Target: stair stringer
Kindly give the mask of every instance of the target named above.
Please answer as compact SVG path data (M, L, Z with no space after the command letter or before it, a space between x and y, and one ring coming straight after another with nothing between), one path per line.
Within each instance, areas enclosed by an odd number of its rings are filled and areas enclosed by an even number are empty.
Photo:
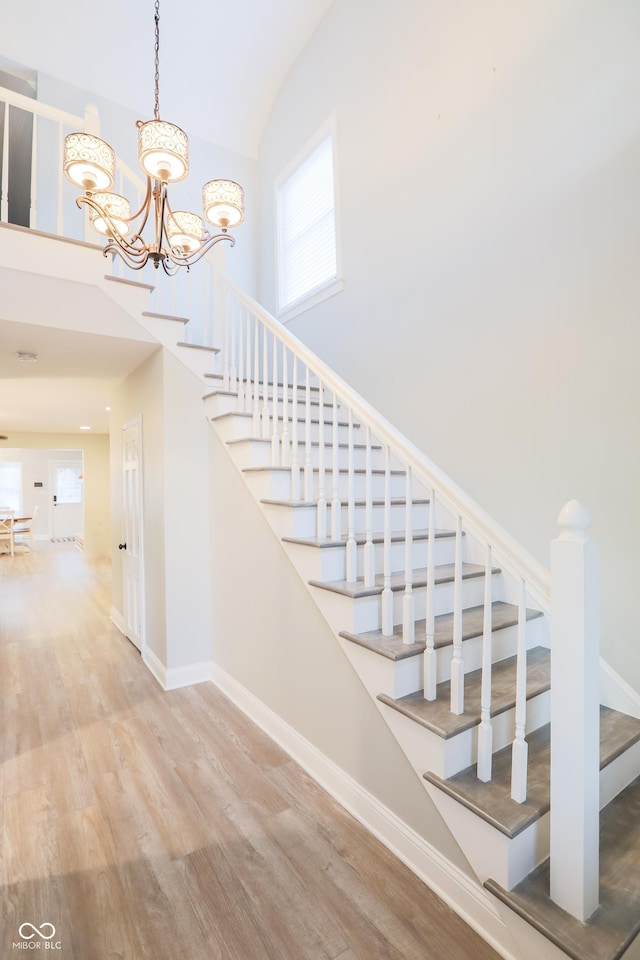
M335 596L328 591L318 590L302 575L296 563L295 546L282 540L282 532L273 512L267 510L240 467L239 472L293 568L299 576L350 663L427 793L432 793L422 775L426 769L442 770L443 774L452 766L460 770L475 760L475 735L470 732L459 738L453 749L457 756L453 761L447 759L446 753L451 751L451 744L427 730L419 728L407 721L404 731L401 717L399 723L390 718L388 709L377 698L379 693L386 692L393 696L420 689L422 685L422 656L394 663L340 637L340 631L344 624L343 611L335 606ZM528 873L544 855L545 833L542 843L537 838L537 829L532 830L529 837L520 839L510 845L500 836L496 844L495 838L490 852L483 855L475 865L459 842L456 817L450 818L446 804L440 812L478 878L484 880L488 876L483 869L487 863L493 863L492 875L510 881L514 876L513 858L528 865ZM531 645L546 640L544 624L542 620L536 638L531 640ZM544 702L534 723L545 722L546 702ZM226 443L227 449L233 462L232 444ZM512 710L505 719L507 723L512 717ZM418 739L420 743L411 745L409 741ZM433 803L438 808L437 798L432 796ZM520 852L524 846L526 850L524 855ZM531 853L532 844L536 854Z
M344 793L334 789L333 779L327 780L315 764L307 766L304 755L300 756L296 747L291 751L288 738L279 736L279 723L273 735L313 776L397 856L405 862L418 876L441 896L497 950L508 960L523 960L515 950L506 924L497 920L497 913L493 899L478 883L469 865L463 873L455 863L448 861L434 848L433 853L446 871L451 870L452 886L462 894L460 902L450 895L451 889L437 883L437 869L430 869L426 863L424 852L426 844L412 848L412 830L400 826L406 841L401 845L397 843L393 818L388 810L375 820L369 816L369 802L345 803ZM247 490L263 517L265 509L236 470L236 476ZM252 709L250 704L249 714L262 724L264 708ZM235 684L228 688L224 677L221 688L235 700ZM432 807L428 795L424 798L433 812L434 821L442 823L436 808ZM300 584L308 596L313 597L313 591L301 577ZM278 541L282 555L282 542L270 523L265 525ZM242 694L234 701L244 708L248 695ZM297 577L298 571L283 556L283 560ZM369 701L382 713L374 697L368 697ZM338 646L343 652L347 645L338 638ZM317 605L314 601L318 617L326 624ZM373 797L372 808L382 808ZM271 722L267 721L264 728L271 733ZM219 672L214 669L213 678L216 683ZM445 823L441 828L450 837ZM246 514L242 514L249 522L251 518ZM399 749L398 755L403 756Z

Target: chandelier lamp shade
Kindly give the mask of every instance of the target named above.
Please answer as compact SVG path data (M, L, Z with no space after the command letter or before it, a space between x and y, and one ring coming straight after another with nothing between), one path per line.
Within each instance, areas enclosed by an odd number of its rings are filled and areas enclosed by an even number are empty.
M75 202L87 206L91 227L108 239L103 255L118 254L132 269L141 269L150 260L171 276L182 266L189 268L222 239L234 246L235 238L227 232L244 221L244 193L239 183L225 179L212 180L203 185L202 196L204 217L216 232L211 232L201 216L187 211L173 211L169 203L168 185L185 179L189 172L189 147L187 135L180 127L160 119L159 106L159 0L155 0L155 104L153 121L138 121L138 160L146 179L146 194L139 210L132 214L130 204L125 197L111 191L115 179L116 157L111 145L91 134L77 131L65 137L63 167L66 177L85 192ZM142 237L148 223L152 237L148 242Z

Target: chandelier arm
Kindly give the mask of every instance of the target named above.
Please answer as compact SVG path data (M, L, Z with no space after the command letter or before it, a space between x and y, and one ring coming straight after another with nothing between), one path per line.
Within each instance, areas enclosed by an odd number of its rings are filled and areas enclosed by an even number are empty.
M235 244L236 240L232 235L220 233L214 235L210 235L198 250L190 254L182 255L174 248L169 249L168 257L172 262L178 266L185 266L188 268L198 262L214 245L223 240L228 241L232 248Z
M149 254L146 250L141 252L141 258L137 259L132 258L124 248L111 237L103 251L103 255L105 256L118 254L131 269L140 270L145 266L149 259Z
M147 175L147 184L145 196L141 206L132 216L128 218L128 222L132 222L145 213L145 218L136 236L140 234L144 228L148 214L148 210L150 205L151 187L151 178Z
M129 241L121 235L108 212L89 194L85 194L76 199L76 203L80 208L83 203L90 207L104 219L110 231L109 238L109 243L115 242L119 248L126 252L132 258L139 259L144 256L148 257L146 250L146 246L137 234L133 239L134 242ZM137 246L135 242L136 238L140 240L142 246Z

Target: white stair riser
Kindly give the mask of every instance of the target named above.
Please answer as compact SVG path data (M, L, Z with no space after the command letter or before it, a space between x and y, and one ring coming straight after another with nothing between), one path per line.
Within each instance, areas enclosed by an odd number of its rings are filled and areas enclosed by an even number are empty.
M285 543L286 549L303 579L339 580L346 578L346 546L319 548L306 545ZM453 562L455 550L455 538L436 538L434 545L434 563L445 564ZM405 541L398 541L391 544L390 556L391 568L394 572L404 570L405 564ZM412 548L412 560L414 568L425 567L427 558L427 541L414 541ZM384 564L384 543L374 543L376 573L382 573ZM356 559L357 577L364 577L364 545L359 544L356 548ZM342 534L346 535L346 530L342 527ZM331 524L329 523L329 535L331 535Z
M185 346L178 346L178 356L185 359L187 364L192 371L204 379L204 374L210 374L219 372L220 356L212 351Z
M226 415L212 421L214 427L220 438L225 442L232 440L252 437L254 435L253 422L251 416Z
M359 633L379 629L381 625L381 607L382 599L380 595L353 598L314 586L313 595L336 632L345 631ZM476 606L483 601L484 577L473 577L462 582L463 607ZM451 612L453 601L453 583L448 582L435 585L434 601L435 615ZM415 613L416 619L424 619L426 611L426 587L414 588ZM402 610L404 590L393 591L393 620L396 625L402 622Z
M600 771L600 810L636 778L640 769L640 741L631 747Z
M262 507L274 531L281 537L315 537L317 526L317 506L313 504L293 507L263 504ZM404 529L405 513L405 504L391 505L390 522L391 531L397 532ZM426 528L428 521L428 504L414 504L413 508L414 528ZM356 533L365 533L366 517L365 506L355 506L354 519ZM375 531L381 531L384 520L383 507L374 505L372 509L372 526ZM343 504L341 508L341 529L347 531L347 507ZM328 523L330 529L331 521L331 505L328 505Z
M229 446L229 451L238 469L255 466L272 466L272 445L270 440L266 439L250 437L238 442L232 442ZM366 451L358 446L354 451L354 470L365 469L366 463ZM338 451L338 464L340 470L348 470L348 449L342 446ZM384 463L382 451L378 449L372 452L372 469L383 469ZM299 444L298 451L298 463L302 475L306 461L306 450L304 444ZM310 448L311 465L316 469L319 461L319 449L316 445ZM333 463L331 447L326 447L325 454L325 465ZM293 449L292 446L286 459L288 466L293 462ZM282 445L279 446L279 462L276 466L282 465Z
M243 475L257 499L288 499L291 495L291 473L285 470L266 470L251 472L244 471ZM405 478L398 474L390 476L390 497L395 498L403 497L405 490ZM385 490L385 478L383 474L378 473L371 476L372 498L383 499ZM366 476L362 473L354 476L354 498L365 499ZM327 502L332 501L334 493L332 472L325 470L324 497ZM338 498L346 501L348 490L348 475L340 473L338 477ZM320 475L315 471L313 481L313 497L318 500ZM301 483L302 487L304 474L302 470Z
M517 651L517 625L502 628L492 633L492 662L496 663L516 655ZM465 672L470 672L482 668L482 648L483 640L482 635L463 640L463 659ZM451 647L447 646L436 649L437 677L437 684L450 679ZM527 621L526 640L527 650L540 645L542 618Z
M451 777L477 762L477 725L447 740L386 704L376 699L383 716L415 770L421 778L426 769L443 778ZM514 739L515 709L510 709L493 718L493 747L495 751L510 744ZM548 722L549 714L549 694L546 692L527 701L527 734ZM407 685L391 682L387 676L387 687L394 688Z
M253 388L247 394L245 386L245 393L242 397L238 393L224 392L213 393L205 399L206 407L208 417L233 412L244 412L253 414L255 408ZM306 402L303 396L296 402L296 416L303 422L306 418ZM313 395L310 407L310 416L312 420L319 420L319 404L317 395ZM324 419L332 422L333 412L332 405L325 401L324 410ZM293 412L292 394L290 389L287 400L287 415L290 420ZM283 402L282 397L279 393L277 407L277 417L283 417ZM262 418L264 408L261 388L257 408ZM298 424L299 439L303 439L305 435L305 422ZM339 419L346 422L349 414L339 409L340 413ZM273 414L271 395L268 404L268 415L270 419Z
M507 889L511 889L549 855L549 813L540 818L511 840L480 817L432 784L425 781L427 789L443 818L474 869L481 882L491 877Z
M422 688L422 656L411 657L396 661L380 656L368 649L350 641L340 638L343 648L359 677L374 700L380 692L397 699Z

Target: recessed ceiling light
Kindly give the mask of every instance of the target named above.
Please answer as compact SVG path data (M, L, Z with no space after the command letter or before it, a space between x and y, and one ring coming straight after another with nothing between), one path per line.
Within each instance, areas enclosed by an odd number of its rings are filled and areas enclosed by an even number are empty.
M17 352L16 356L19 362L28 363L35 363L38 359L38 355L34 353L28 352Z
M81 425L80 428L82 430L90 430L91 428L90 426L86 425Z
M105 407L105 409L107 412L111 411L111 407L110 406L106 406L108 407Z

